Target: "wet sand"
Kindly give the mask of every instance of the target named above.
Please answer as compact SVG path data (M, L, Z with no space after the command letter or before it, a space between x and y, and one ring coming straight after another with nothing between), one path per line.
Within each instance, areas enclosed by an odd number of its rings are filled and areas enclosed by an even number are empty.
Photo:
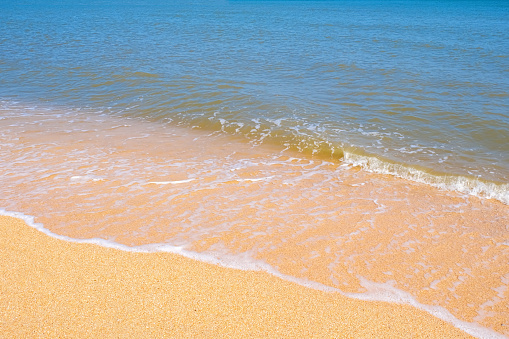
M381 338L465 338L469 336L451 325L411 306L350 299L336 293L329 293L311 289L280 279L264 272L238 270L216 266L169 253L137 253L105 248L96 245L71 243L52 238L26 225L22 220L10 217L0 216L0 283L2 292L0 296L0 332L11 337L117 337L314 337Z

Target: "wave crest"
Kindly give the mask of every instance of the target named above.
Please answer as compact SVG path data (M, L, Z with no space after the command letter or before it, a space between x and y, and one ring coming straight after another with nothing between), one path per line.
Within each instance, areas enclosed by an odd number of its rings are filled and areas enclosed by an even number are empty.
M445 190L455 191L466 194L488 199L494 199L509 205L509 184L500 184L479 179L479 178L456 175L436 174L427 172L423 170L411 167L407 165L385 161L373 156L360 155L348 152L344 152L344 161L349 164L360 167L364 170L374 173L392 175L401 178L433 186Z

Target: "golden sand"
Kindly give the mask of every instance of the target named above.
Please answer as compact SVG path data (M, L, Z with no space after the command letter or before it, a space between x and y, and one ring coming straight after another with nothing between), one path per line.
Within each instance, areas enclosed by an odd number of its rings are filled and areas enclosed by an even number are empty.
M59 337L172 338L259 337L386 338L464 338L469 336L451 325L411 306L349 299L339 294L310 289L281 279L264 272L238 270L220 267L168 253L136 253L104 248L97 245L72 243L52 238L26 225L22 220L0 215L0 336L14 338Z

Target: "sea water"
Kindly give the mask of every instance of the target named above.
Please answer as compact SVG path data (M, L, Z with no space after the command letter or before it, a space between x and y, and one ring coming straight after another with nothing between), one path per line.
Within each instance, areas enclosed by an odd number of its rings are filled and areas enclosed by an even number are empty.
M397 290L421 305L441 307L454 318L509 334L508 304L509 262L509 3L502 1L450 1L111 1L83 2L21 1L0 3L0 174L0 208L32 215L54 234L83 239L98 238L125 246L169 246L238 267L262 267L285 277L332 288L355 295Z

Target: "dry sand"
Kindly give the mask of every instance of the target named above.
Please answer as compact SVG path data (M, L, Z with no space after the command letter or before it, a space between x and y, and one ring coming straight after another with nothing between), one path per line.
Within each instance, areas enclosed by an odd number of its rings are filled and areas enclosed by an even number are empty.
M26 225L22 220L0 215L0 282L1 286L0 305L0 336L12 338L56 337L175 338L255 337L386 338L464 338L469 336L451 325L411 306L349 299L336 293L328 293L304 287L278 278L264 272L244 271L220 267L168 253L137 253L105 248L96 245L71 243L52 238Z

